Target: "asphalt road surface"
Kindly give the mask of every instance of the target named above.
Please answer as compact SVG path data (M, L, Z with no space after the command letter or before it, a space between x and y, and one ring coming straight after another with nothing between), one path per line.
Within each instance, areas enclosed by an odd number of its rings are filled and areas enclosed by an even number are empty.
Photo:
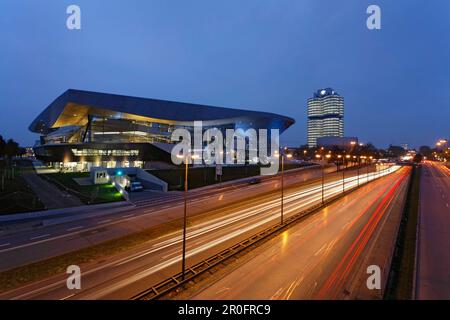
M71 213L67 217L45 219L40 227L16 231L13 226L0 228L0 271L2 271L86 247L109 240L147 229L153 226L168 222L181 218L183 213L183 200L178 193L171 193L166 195L161 199L143 203L137 206L117 204L88 207L84 206L79 208L80 212L76 212L77 208L67 208ZM246 183L235 183L189 192L188 215L192 216L234 204L253 197L260 197L268 193L279 194L280 190L280 176L265 178L261 183L253 185ZM294 187L298 190L306 186L304 184L315 180L321 174L320 169L306 169L286 173L285 180L285 187ZM342 173L331 173L326 176L327 181L339 181L342 177ZM346 177L351 177L356 174L356 170L346 172ZM367 180L366 175L361 173L361 182ZM369 172L370 177L375 174Z
M352 294L353 283L361 280L353 278L359 269L365 270L372 263L366 259L373 247L374 236L381 225L390 218L391 211L396 201L405 195L410 168L403 168L394 174L367 185L348 195L324 209L300 222L258 248L252 258L235 267L228 273L215 282L206 286L190 298L195 299L343 299ZM386 254L393 252L386 249Z
M417 299L450 299L450 252L449 248L450 242L450 170L441 163L435 162L426 162L422 167L420 193L420 210L417 269L416 296Z
M181 265L181 232L175 232L147 242L123 253L81 266L82 272L82 289L76 292L67 289L66 284L67 274L61 274L17 289L0 295L1 299L127 299L154 284L180 271ZM274 192L263 197L254 198L221 208L197 219L188 227L187 246L187 264L192 265L244 239L276 222L280 217L280 197L279 192ZM321 201L321 185L318 181L296 188L291 188L285 192L284 211L286 216L292 215ZM358 178L354 175L347 177L345 182L346 190L356 187L358 183L364 183L367 179L371 180L397 171L399 167L395 166L375 174L361 174ZM324 191L326 198L342 193L342 181L336 176L334 180L326 181ZM52 246L48 246L52 241L36 243L40 246L45 245L46 251L56 246L61 246L74 239L78 239L78 234L75 229L69 237L65 235L58 239ZM118 228L127 228L127 222L138 227L148 220L148 216L143 215L138 217L129 217L116 223ZM6 253L13 255L18 251L12 250L5 252L0 252L0 258ZM272 186L273 182L269 185L279 191L279 185ZM239 192L250 192L249 190L240 188ZM174 210L174 208L168 208L163 210ZM215 197L210 201L218 201Z

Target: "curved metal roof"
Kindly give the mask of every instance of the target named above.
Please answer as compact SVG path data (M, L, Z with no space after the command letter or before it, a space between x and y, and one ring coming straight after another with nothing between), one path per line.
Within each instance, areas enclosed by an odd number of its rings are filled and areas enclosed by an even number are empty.
M291 118L271 113L226 108L195 104L152 99L102 93L69 89L50 104L31 124L29 128L32 132L47 133L52 129L68 125L79 125L87 119L86 115L124 115L130 117L134 117L177 124L200 120L214 122L228 119L235 121L239 119L247 122L252 120L269 128L278 128L281 132L296 122Z

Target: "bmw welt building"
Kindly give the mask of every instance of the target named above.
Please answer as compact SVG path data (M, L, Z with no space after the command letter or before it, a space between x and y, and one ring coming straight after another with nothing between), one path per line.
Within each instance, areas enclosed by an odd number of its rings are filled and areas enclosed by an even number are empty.
M34 147L36 158L59 168L64 168L71 171L86 171L92 166L115 167L146 167L146 163L154 161L171 162L170 152L175 142L171 141L171 133L178 128L192 129L195 121L202 121L203 128L234 129L279 129L280 134L295 122L292 118L269 113L160 100L76 90L69 89L55 100L30 124L29 129L33 132L40 134L40 139Z

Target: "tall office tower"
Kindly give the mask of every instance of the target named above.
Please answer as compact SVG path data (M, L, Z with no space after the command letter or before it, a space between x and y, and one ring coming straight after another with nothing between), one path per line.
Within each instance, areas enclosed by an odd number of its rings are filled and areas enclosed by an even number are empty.
M344 98L341 96L331 88L324 88L326 89L321 89L314 93L314 97L308 99L308 123L307 142L309 147L317 147L317 138L330 136L343 137L344 135Z

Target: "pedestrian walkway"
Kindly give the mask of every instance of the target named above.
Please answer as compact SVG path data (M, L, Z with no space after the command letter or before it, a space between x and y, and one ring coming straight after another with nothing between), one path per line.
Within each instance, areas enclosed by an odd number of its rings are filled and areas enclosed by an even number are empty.
M55 186L49 182L38 176L33 170L27 170L23 172L23 177L37 196L38 196L41 202L45 205L47 209L54 209L70 207L84 205L79 199L72 195L59 189Z

